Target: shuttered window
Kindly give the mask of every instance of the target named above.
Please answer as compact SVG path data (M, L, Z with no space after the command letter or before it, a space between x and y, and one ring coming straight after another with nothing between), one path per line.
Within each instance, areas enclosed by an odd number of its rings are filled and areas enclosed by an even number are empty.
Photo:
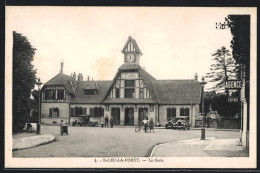
M189 108L180 108L180 116L189 116Z
M94 108L94 117L100 117L104 116L104 108L96 108L98 107Z
M71 117L73 117L75 116L74 108L71 108L71 113L70 111Z
M167 108L167 119L174 118L176 117L176 108Z

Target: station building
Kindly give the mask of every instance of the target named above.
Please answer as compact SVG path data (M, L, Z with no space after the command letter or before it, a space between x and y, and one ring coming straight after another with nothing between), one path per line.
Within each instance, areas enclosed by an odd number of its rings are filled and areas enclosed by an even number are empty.
M152 118L157 122L163 125L171 118L179 118L188 119L193 128L195 125L195 120L199 115L199 107L201 100L201 86L198 80L198 76L194 75L194 79L184 80L158 80L142 68L139 64L142 53L136 42L133 38L129 37L122 51L124 59L124 63L119 68L112 81L105 81L83 80L83 74L77 74L67 75L63 74L63 62L61 62L61 68L60 73L55 76L43 85L41 92L41 123L48 124L59 123L61 119L70 124L75 120L83 116L89 116L100 123L101 117L106 115L110 118L113 117L115 125L128 126L135 126L147 116L149 119Z

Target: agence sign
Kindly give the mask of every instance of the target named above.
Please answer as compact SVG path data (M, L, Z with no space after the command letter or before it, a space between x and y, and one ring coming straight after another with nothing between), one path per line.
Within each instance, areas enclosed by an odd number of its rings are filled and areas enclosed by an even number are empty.
M226 89L241 89L242 87L242 81L240 80L227 80L226 83L225 87L226 85Z

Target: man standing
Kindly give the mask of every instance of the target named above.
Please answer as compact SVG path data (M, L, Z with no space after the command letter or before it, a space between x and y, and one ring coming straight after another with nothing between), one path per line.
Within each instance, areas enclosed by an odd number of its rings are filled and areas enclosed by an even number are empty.
M110 125L112 129L113 127L113 122L114 124L113 119L113 117L111 117L110 120Z
M105 127L108 127L108 116L106 114L105 119Z
M148 117L144 117L146 118L142 121L144 124L144 128L146 134L148 123Z

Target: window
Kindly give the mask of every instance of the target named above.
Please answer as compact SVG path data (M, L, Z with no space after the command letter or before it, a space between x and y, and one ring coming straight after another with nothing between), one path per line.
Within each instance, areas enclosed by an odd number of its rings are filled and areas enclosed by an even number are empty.
M57 108L50 108L49 111L49 117L59 117L59 108L55 107Z
M120 98L120 89L118 88L116 88L116 98Z
M167 108L167 119L174 118L176 117L176 108Z
M135 87L135 80L125 80L125 87Z
M70 113L71 117L81 116L82 115L86 115L87 114L87 110L88 109L84 108L78 106L74 108L71 108L71 112Z
M102 108L98 107L100 108L96 107L94 108L90 108L90 116L93 117L100 117L104 116L104 108Z
M84 95L95 95L96 94L96 90L90 89L85 89L84 91Z
M142 88L140 88L140 98L144 98L144 94L142 93L144 93L144 89Z
M189 116L189 108L180 108L180 116Z
M134 98L134 93L135 89L125 89L125 98Z
M55 90L46 90L45 93L45 99L55 99Z
M64 90L58 90L58 98L56 99L60 100L64 99Z

